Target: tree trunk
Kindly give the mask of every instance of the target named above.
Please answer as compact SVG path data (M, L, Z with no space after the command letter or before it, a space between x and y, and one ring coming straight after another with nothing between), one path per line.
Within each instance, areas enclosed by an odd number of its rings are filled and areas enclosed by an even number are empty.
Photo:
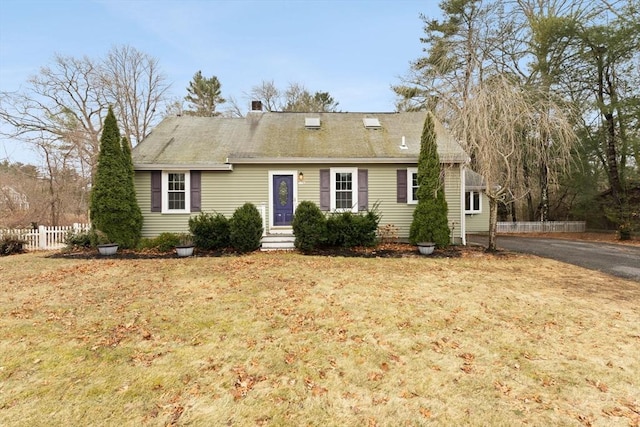
M604 63L605 48L600 48L595 51L597 56L598 76L597 99L604 122L603 124L604 130L607 175L614 200L620 205L620 196L622 191L622 187L617 162L616 137L616 128L612 107L608 107L605 98L608 92L610 97L609 102L616 89L613 85Z
M541 190L540 198L540 221L549 221L549 196L548 173L549 173L548 166L545 160L543 160L540 169L540 192ZM544 147L543 149L545 150L548 148Z
M613 114L607 112L604 116L606 121L606 149L607 171L613 197L618 204L621 204L622 186L618 169L617 161L615 125Z
M489 198L489 241L487 249L488 252L493 252L497 251L496 238L497 221L498 201L493 198Z
M516 205L514 200L513 200L509 203L510 209L510 214L512 223L513 222L517 222L517 216Z
M535 212L533 199L531 191L530 178L530 174L529 169L526 160L523 165L523 175L525 188L527 189L526 195L527 209L528 217L528 221L535 221Z

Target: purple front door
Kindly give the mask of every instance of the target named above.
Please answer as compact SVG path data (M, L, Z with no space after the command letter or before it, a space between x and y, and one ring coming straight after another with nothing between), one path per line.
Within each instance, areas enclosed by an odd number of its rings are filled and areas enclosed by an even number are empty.
M273 225L276 226L290 226L293 218L293 175L273 175Z

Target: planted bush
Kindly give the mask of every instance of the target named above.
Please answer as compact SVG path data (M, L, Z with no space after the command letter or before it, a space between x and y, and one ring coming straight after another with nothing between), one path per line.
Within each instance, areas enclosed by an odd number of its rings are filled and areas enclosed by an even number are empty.
M19 238L18 236L9 235L3 237L0 241L0 256L4 256L8 255L17 254L25 252L24 247L26 243L24 240Z
M95 239L92 235L92 231L88 231L84 232L70 232L66 235L65 239L65 243L68 248L89 248L93 246L92 243Z
M372 209L363 214L355 214L351 212L335 213L331 215L327 218L327 243L331 246L338 246L348 248L359 246L374 246L377 242L377 230L380 219L376 209Z
M295 247L304 252L308 252L312 251L326 242L327 236L327 223L326 218L317 205L310 201L303 201L297 207L293 218L292 225L295 236Z
M189 228L193 238L193 242L196 247L207 250L225 248L230 246L230 227L229 220L219 213L214 214L206 213L202 213L197 216L189 219Z
M173 250L175 246L181 245L181 238L180 234L165 232L159 235L150 242L151 247L156 249L162 252L168 252Z
M258 249L260 246L263 230L262 223L262 218L256 206L248 202L236 209L230 221L230 239L232 247L241 252L249 252Z

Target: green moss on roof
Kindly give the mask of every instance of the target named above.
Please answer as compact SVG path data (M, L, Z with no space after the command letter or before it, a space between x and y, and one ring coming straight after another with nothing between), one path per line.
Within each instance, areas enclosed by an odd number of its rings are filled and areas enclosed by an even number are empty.
M421 132L426 112L394 113L314 113L314 117L321 117L321 129L309 129L305 127L305 119L310 113L251 113L243 118L177 116L166 118L141 142L133 150L134 164L139 165L207 165L224 164L228 158L261 159L316 159L326 158L357 159L406 159L413 161L418 157ZM438 149L442 162L461 162L466 160L466 155L458 144L445 131L441 124L437 123ZM363 124L362 117L378 117L382 129L366 129ZM399 149L404 135L408 150Z

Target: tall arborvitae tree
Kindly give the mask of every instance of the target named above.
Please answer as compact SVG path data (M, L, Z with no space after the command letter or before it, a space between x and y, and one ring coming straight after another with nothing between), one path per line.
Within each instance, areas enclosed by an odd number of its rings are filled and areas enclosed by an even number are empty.
M90 202L90 217L93 227L106 235L107 239L124 247L134 247L140 238L142 221L141 213L136 201L135 192L133 185L133 168L129 141L121 139L116 118L110 106L106 116L100 141L100 148L94 182L92 188Z
M421 146L418 165L418 187L417 194L418 202L413 214L413 219L410 229L410 241L414 244L422 242L433 242L438 247L444 247L450 244L450 233L447 216L448 208L446 203L441 175L442 170L437 149L437 139L433 117L429 112L425 121L421 138Z
M126 191L126 199L129 205L129 214L124 220L130 228L131 234L129 237L132 241L132 246L135 246L141 238L141 232L143 219L141 211L137 202L134 179L135 179L135 172L132 158L131 145L128 139L126 137L121 140L122 150L122 157L126 170L128 174L127 179L122 181L122 184Z
M227 101L221 96L221 84L216 76L208 78L204 77L201 71L197 71L187 89L188 94L184 99L190 104L191 109L186 111L187 114L204 117L212 117L221 114L215 110L217 106Z

